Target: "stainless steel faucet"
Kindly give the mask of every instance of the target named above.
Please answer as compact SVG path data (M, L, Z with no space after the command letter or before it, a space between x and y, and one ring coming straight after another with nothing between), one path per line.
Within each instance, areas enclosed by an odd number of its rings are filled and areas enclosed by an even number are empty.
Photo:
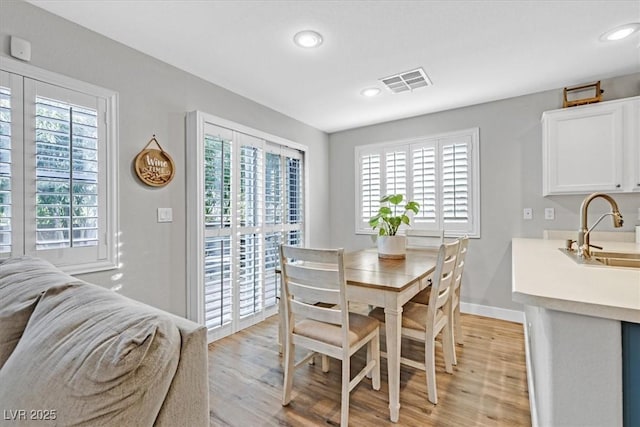
M593 193L584 199L581 206L580 223L580 228L578 232L578 258L591 258L590 247L590 233L604 217L611 215L613 220L613 224L616 229L623 226L623 218L619 211L616 201L609 195L602 193ZM613 211L604 214L595 222L591 228L588 228L587 223L587 213L589 205L595 198L603 198L608 201Z

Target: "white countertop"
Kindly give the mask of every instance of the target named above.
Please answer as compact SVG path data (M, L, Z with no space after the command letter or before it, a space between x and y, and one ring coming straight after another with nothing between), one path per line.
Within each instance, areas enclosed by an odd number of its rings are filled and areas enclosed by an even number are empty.
M512 240L512 295L514 301L527 305L533 305L561 311L610 319L640 323L640 269L579 264L558 249L564 247L564 240L552 240L516 238ZM593 243L604 247L604 251L640 253L640 244L624 242L608 242L598 241Z

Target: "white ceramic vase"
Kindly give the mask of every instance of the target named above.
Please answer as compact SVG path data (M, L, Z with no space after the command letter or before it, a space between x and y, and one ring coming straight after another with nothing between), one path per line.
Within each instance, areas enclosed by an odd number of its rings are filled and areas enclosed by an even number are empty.
M395 236L377 236L377 242L378 254L379 258L398 259L404 259L406 252L406 236Z

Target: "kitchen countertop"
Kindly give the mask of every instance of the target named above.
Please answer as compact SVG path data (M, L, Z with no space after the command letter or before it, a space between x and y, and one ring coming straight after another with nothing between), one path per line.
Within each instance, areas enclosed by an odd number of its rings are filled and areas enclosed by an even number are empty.
M514 238L512 242L512 295L514 301L527 305L532 305L560 311L610 319L640 323L640 269L579 264L558 249L564 247L565 242L561 240L551 240ZM640 244L625 242L591 241L604 247L604 251L640 253Z

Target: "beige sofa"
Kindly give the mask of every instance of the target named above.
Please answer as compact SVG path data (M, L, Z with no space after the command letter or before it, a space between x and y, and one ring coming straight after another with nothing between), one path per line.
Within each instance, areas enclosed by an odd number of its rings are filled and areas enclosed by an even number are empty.
M28 257L0 259L0 399L1 425L114 426L204 426L209 425L206 329L202 326L122 296L114 292L69 276L42 259Z

